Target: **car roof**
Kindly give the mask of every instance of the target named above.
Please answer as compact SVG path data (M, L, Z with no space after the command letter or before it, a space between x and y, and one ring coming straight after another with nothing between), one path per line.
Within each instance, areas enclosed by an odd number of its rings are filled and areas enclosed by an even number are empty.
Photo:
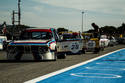
M39 28L29 28L24 31L31 32L52 32L52 28L53 29L55 28L46 27L43 27Z
M31 28L26 28L29 29L51 29L53 27L33 27Z

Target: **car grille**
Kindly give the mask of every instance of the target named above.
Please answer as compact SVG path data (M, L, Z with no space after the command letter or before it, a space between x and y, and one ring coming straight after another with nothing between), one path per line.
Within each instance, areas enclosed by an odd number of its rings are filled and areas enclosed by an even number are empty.
M38 52L42 54L47 52L48 51L48 47L46 46L16 46L18 49L24 53L27 53Z

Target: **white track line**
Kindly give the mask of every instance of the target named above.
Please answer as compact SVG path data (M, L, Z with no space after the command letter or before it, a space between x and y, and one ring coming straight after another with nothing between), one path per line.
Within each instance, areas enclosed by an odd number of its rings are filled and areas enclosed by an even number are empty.
M53 76L59 74L72 69L81 66L81 65L84 65L90 62L95 61L95 60L99 59L113 53L122 50L122 49L117 50L89 60L84 62L82 62L78 64L33 79L35 79L30 80L23 83L35 83L43 80ZM124 48L123 48L124 49Z

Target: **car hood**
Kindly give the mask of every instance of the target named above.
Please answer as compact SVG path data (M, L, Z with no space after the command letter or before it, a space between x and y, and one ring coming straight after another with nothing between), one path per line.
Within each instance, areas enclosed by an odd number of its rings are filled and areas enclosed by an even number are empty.
M14 41L14 43L46 43L50 41L48 40L16 40L18 41Z
M49 45L47 44L53 40L18 40L16 41L10 42L9 45Z

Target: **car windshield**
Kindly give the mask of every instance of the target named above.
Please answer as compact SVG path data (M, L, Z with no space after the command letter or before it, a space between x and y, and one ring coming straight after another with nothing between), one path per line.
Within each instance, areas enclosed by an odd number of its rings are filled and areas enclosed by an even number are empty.
M107 36L103 35L102 34L101 39L107 39Z
M2 42L6 40L5 38L0 38L0 43L4 43Z
M80 38L76 35L68 34L64 34L63 37L64 40L69 39L77 39Z
M1 44L3 42L1 38L0 41Z
M23 33L20 37L21 40L30 39L43 39L47 40L52 38L52 34L49 32L27 32Z

